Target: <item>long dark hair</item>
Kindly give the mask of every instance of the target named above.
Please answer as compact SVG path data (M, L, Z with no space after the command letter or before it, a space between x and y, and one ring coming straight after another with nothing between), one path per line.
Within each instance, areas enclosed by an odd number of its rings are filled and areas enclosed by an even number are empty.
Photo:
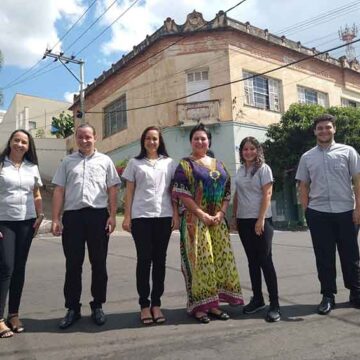
M38 160L36 152L36 149L33 137L32 136L27 130L22 129L18 129L14 131L13 131L10 136L7 142L7 144L0 156L0 165L2 166L4 163L5 157L10 155L11 150L10 145L11 140L12 140L16 133L21 132L28 136L29 147L28 151L24 154L24 158L28 161L36 165L38 165Z
M256 172L265 162L265 160L262 146L256 138L250 136L243 139L240 145L239 149L240 161L243 164L245 164L245 160L242 154L242 151L244 147L247 142L251 143L257 150L257 155L255 159L254 166L254 167L251 172L251 176L253 176Z
M161 156L169 157L162 134L160 127L154 126L149 126L142 133L140 142L141 144L141 150L139 154L134 158L139 160L145 158L147 154L144 143L145 143L145 138L148 131L153 130L157 131L159 135L159 146L157 150L158 155L163 155Z

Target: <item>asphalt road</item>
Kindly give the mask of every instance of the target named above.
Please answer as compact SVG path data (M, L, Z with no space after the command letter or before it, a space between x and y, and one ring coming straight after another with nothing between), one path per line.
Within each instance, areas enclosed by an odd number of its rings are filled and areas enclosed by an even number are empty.
M104 308L108 316L108 322L102 327L95 326L89 318L90 284L90 268L86 258L83 273L82 319L68 330L58 330L57 323L65 313L62 291L64 274L64 259L60 239L44 234L34 239L28 262L27 277L23 296L21 313L27 332L0 341L0 360L50 359L54 360L107 359L171 360L180 359L291 359L332 360L358 359L360 351L360 310L351 308L348 303L348 291L344 289L339 265L337 306L328 317L315 314L316 306L320 300L319 289L311 243L308 232L276 232L273 245L274 260L278 275L283 318L280 323L270 324L263 320L266 310L253 316L242 315L241 308L224 307L233 319L224 322L216 320L206 325L197 323L185 313L186 298L183 279L180 269L178 233L174 233L169 245L165 294L163 298L163 309L168 320L166 324L145 327L140 324L135 283L135 271L136 259L134 246L130 235L117 231L111 238L108 259L109 282L108 287L108 300ZM251 294L247 265L243 250L237 236L233 234L232 238L245 299L248 301Z

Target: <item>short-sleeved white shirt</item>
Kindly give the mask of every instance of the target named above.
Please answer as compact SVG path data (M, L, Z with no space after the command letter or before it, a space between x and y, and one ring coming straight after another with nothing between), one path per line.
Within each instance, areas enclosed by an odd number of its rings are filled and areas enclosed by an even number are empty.
M146 158L140 159L131 159L123 172L122 177L128 181L135 183L135 189L132 203L131 214L132 219L138 218L161 217L173 217L173 211L170 187L176 168L176 164L172 158L160 156L156 162L152 163Z
M6 157L0 173L0 221L19 221L36 218L36 213L33 193L34 189L43 185L41 179L38 166L26 160L23 161L19 168L15 167L8 157Z
M310 184L309 201L308 207L314 210L322 212L337 213L354 210L354 192L352 186L352 176L360 173L360 157L356 150L350 146L333 142L328 148L323 148L318 145L303 154L299 163L295 179Z
M263 186L273 182L273 175L271 169L267 164L263 164L256 172L254 175L251 175L251 168L246 169L245 165L243 163L237 172L235 179L235 187L237 195L237 211L236 218L252 218L256 219L258 218L263 196ZM270 205L265 214L265 218L270 218L272 215Z
M78 210L86 207L101 208L106 208L108 205L108 188L117 185L121 183L114 164L109 156L95 151L91 156L84 156L78 151L65 157L59 166L51 183L65 188L64 211L73 210Z

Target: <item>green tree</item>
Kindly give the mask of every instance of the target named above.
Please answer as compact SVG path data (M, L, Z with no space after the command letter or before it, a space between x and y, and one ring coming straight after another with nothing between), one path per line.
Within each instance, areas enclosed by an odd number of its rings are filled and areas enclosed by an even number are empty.
M293 104L283 116L278 124L270 125L267 132L268 140L263 144L267 163L270 165L273 171L275 180L275 190L281 190L285 176L295 182L294 175L301 155L315 145L316 141L313 132L313 118L324 113L329 113L337 117L335 141L353 146L358 151L360 151L360 109L349 107L331 107L326 109L318 105Z
M51 134L56 135L57 138L65 138L73 134L74 132L74 121L73 116L67 114L63 111L64 112L60 113L59 117L52 117L52 125Z

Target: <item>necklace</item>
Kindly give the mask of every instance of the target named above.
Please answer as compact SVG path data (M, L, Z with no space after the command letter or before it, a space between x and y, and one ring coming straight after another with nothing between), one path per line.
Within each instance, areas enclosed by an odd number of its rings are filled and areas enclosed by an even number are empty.
M195 162L202 166L203 167L207 168L209 171L209 176L215 181L219 179L221 174L216 168L217 163L216 160L217 159L211 158L211 159L209 163L205 163L200 159L197 160L193 158Z

